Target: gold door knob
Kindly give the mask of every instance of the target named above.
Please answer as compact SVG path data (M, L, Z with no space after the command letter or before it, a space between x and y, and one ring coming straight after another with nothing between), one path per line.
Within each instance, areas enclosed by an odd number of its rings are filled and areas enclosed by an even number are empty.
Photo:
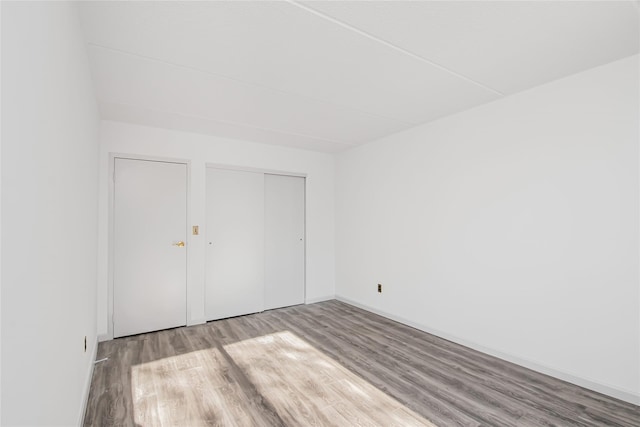
M185 243L182 241L180 241L176 243L171 244L174 246L183 247L185 246Z

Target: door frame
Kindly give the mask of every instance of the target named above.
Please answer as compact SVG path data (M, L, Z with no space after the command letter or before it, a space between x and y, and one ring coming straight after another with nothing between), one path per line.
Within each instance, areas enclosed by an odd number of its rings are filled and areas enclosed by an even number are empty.
M107 333L106 340L114 340L114 325L113 321L114 307L114 246L115 236L114 231L115 183L115 163L116 159L122 159L180 164L185 164L187 173L186 182L186 227L185 231L186 239L186 274L185 278L186 304L185 308L187 325L189 323L191 311L191 306L189 298L189 268L190 264L189 255L189 248L191 243L191 234L189 231L191 220L191 161L186 159L169 158L163 157L133 154L109 152L108 177L108 189L109 193L108 202L108 239L107 296Z
M303 250L304 260L303 267L304 271L303 280L303 294L304 304L307 304L307 229L307 173L291 172L287 171L252 167L213 163L207 162L205 165L205 181L206 179L206 169L218 169L240 171L275 175L279 175L297 177L304 179L304 241ZM207 294L206 277L206 256L205 261L202 267L204 271L203 272L204 283L203 290L203 300L206 301ZM205 233L207 228L206 219L206 205L207 201L205 199L205 210L204 214L205 220ZM206 193L206 181L205 183L205 195Z

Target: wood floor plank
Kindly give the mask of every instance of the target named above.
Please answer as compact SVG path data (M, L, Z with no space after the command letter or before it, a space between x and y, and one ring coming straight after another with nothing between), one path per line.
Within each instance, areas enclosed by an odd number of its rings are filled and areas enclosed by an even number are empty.
M498 359L337 301L292 307L212 322L205 325L167 330L99 343L98 359L109 358L95 366L84 426L395 426L607 426L640 427L640 408L635 406Z
M403 340L401 350L380 339L370 339L367 334L366 342L354 344L362 348L385 348L384 354L376 356L384 366L392 366L392 370L397 370L401 365L413 367L414 376L422 376L422 378L415 378L407 377L408 381L420 384L428 384L435 388L446 390L454 390L453 394L449 394L445 399L452 404L455 400L469 411L479 410L475 402L486 402L493 410L486 412L483 421L493 425L513 422L523 415L520 409L509 404L512 399L494 388L486 386L486 380L494 378L491 372L483 369L483 374L477 383L467 381L469 373L463 373L454 365L450 364L448 358L434 357L415 348L410 348ZM568 419L564 419L565 425L581 425ZM465 399L456 391L462 389L469 398ZM366 330L366 326L359 326L357 330ZM502 381L505 379L497 379L494 381ZM411 357L407 357L409 353Z

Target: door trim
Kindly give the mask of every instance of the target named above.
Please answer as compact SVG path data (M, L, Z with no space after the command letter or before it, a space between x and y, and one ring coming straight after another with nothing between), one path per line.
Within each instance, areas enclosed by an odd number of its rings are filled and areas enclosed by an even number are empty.
M221 169L226 170L244 171L258 173L275 175L279 175L301 177L306 178L308 174L304 173L292 172L287 171L258 168L224 164L209 163L205 163L205 168Z
M125 153L119 153L109 152L108 175L108 189L109 193L108 202L108 244L107 287L107 333L105 337L108 340L114 340L114 325L113 321L114 307L114 219L115 193L115 159L124 159L168 163L185 164L187 172L186 186L186 215L187 221L185 233L186 237L186 275L185 279L186 293L186 308L185 306L187 326L190 324L191 312L191 308L189 286L190 249L191 241L191 236L189 224L191 223L191 161L186 159L167 158L163 157L141 155Z

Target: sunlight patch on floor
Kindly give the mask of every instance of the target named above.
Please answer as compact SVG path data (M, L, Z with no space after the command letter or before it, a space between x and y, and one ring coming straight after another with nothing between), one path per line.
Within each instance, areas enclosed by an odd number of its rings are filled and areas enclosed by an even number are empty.
M132 393L135 425L147 427L164 426L185 426L194 427L212 425L232 426L252 424L249 416L251 402L246 399L239 384L229 379L229 364L217 349L205 349L138 365L132 367Z
M135 423L140 426L186 426L193 427L209 425L232 426L262 425L264 410L283 424L291 426L435 426L428 421L288 331L284 331L238 342L219 348L205 349L137 365L131 368L132 393Z
M278 333L247 340L225 346L225 349L259 391L271 404L284 421L299 425L342 425L411 426L432 426L434 425L313 347L289 331L283 331Z

